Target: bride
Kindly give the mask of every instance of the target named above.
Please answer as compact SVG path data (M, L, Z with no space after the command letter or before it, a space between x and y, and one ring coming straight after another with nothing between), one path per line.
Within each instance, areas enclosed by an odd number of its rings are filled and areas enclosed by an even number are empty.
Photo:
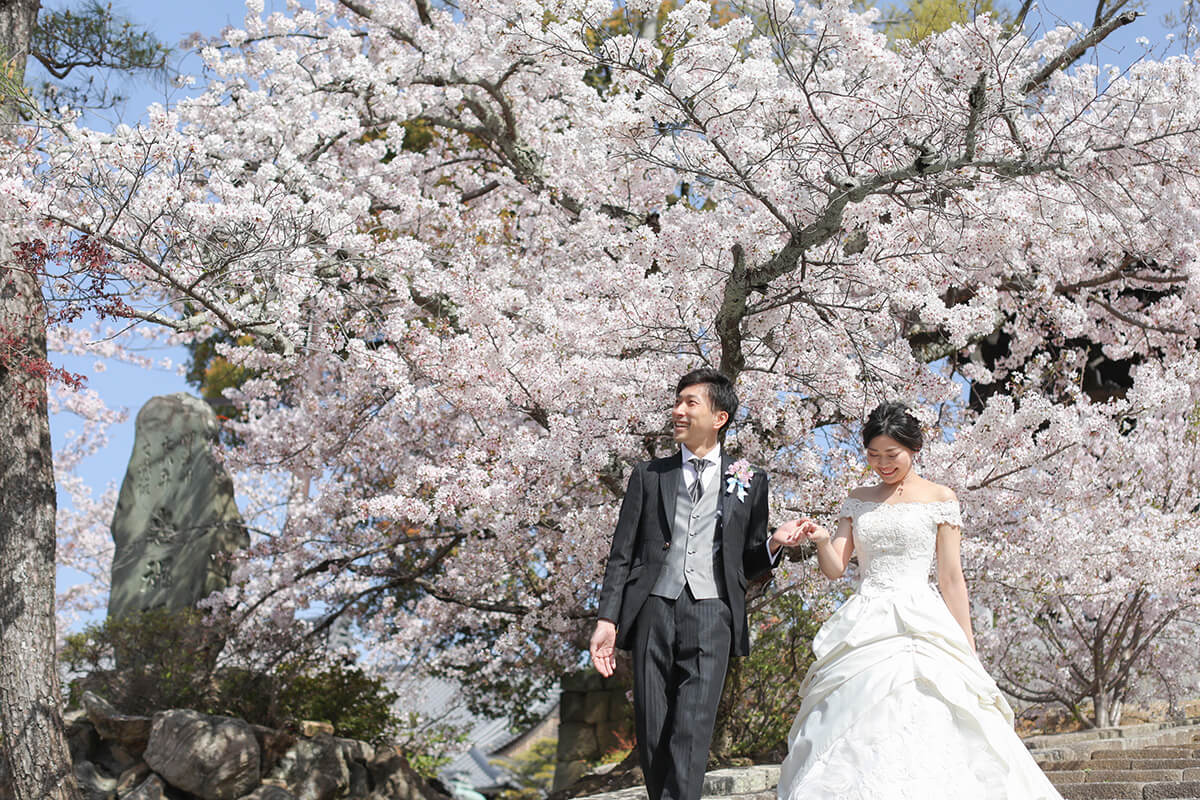
M781 800L829 797L841 800L931 800L935 798L986 800L1062 800L1012 729L1013 712L975 655L967 589L960 562L961 518L954 492L916 474L912 459L923 443L919 424L902 403L884 403L871 412L862 432L868 463L882 482L854 490L841 508L835 535L808 518L785 523L782 532L792 538L805 537L815 544L820 570L831 579L840 578L857 550L862 579L858 589L821 628L812 643L816 658L802 685L803 702L790 733L778 791ZM930 564L936 554L939 596L928 581Z

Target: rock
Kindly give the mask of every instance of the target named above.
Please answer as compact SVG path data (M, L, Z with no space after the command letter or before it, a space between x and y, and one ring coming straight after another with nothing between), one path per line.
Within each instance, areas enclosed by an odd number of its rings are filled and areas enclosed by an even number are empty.
M115 800L116 795L117 780L102 774L94 764L88 761L80 761L74 764L74 773L84 800Z
M375 789L367 796L367 800L443 800L446 796L434 791L422 777L415 772L404 757L392 749L379 748L376 757L368 766Z
M150 776L150 772L149 767L142 762L138 763L128 768L119 776L117 786L117 793L119 797L124 798Z
M358 740L338 737L334 737L334 741L347 750L350 758L365 764L374 760L376 751L374 746L369 743Z
M78 718L68 724L65 732L71 757L73 764L91 760L93 754L99 746L101 741L99 736L91 722L85 718Z
M171 710L155 714L147 746L143 757L147 765L172 785L206 800L236 800L251 791L260 783L260 751L254 732L246 722L228 717L210 716L189 710Z
M720 795L749 794L774 789L779 781L780 767L776 765L760 765L748 767L719 769L707 772L704 779L703 792L705 796Z
M166 800L166 783L158 776L152 774L138 785L132 792L127 795L121 795L121 800Z
M85 691L81 699L88 718L101 738L117 742L131 755L140 755L144 749L148 740L152 721L150 717L124 715L102 698L89 691Z
M239 800L296 800L295 796L285 789L280 787L268 784L264 784L250 794Z
M349 763L350 778L348 789L345 796L349 798L359 798L366 797L372 787L369 771L362 761L352 760Z
M106 774L117 776L124 774L127 770L141 763L140 757L134 756L117 743L100 740L89 760L96 764Z
M108 616L117 619L129 613L162 607L170 611L194 606L197 601L229 585L230 569L227 556L249 545L249 537L235 503L232 479L212 451L218 429L215 414L203 400L183 393L151 398L137 415L134 447L111 526L115 545Z
M334 727L331 723L324 721L316 721L306 720L300 722L299 725L301 735L307 738L312 738L321 735L333 736L334 732Z
M259 725L253 725L252 727L260 748L261 769L264 774L270 773L275 767L283 756L296 743L296 737L290 733Z
M285 754L270 775L272 780L282 782L298 800L327 800L344 795L351 783L351 750L331 737L322 735L311 739L300 739Z

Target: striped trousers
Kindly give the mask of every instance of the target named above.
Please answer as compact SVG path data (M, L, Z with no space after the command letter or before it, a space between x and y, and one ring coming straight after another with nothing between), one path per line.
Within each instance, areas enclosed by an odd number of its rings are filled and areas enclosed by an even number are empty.
M728 604L722 599L695 600L687 587L676 600L650 595L637 617L633 644L634 704L639 755L650 800L700 800L712 736L731 651L732 617Z

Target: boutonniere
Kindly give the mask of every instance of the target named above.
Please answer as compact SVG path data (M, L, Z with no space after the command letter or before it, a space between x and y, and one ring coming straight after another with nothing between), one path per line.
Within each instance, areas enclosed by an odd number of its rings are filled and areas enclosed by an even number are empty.
M736 491L738 500L744 502L749 488L754 475L754 471L747 460L740 459L730 465L726 472L726 495Z

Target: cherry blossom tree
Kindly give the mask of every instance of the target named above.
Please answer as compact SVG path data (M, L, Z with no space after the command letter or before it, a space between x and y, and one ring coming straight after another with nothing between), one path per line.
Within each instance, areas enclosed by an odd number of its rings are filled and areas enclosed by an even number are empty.
M729 3L742 14L716 16L707 2L520 0L460 3L452 12L421 0L327 1L266 16L252 0L244 23L202 49L212 82L196 98L150 112L147 124L104 134L65 124L39 139L45 169L24 179L33 217L105 248L120 266L131 316L207 348L240 374L225 396L236 409L226 452L257 532L230 588L210 602L237 623L241 654L321 635L347 617L379 667L455 671L475 687L529 689L578 660L628 463L671 450L666 413L676 375L706 363L734 375L744 404L727 445L771 471L777 520L797 512L832 514L848 488L866 477L853 443L858 421L881 398L911 399L945 435L922 455L923 470L955 488L966 508L975 591L997 617L984 651L1011 691L1093 698L1101 725L1136 677L1170 673L1168 646L1194 609L1196 483L1189 432L1197 405L1197 188L1200 70L1190 55L1105 71L1074 62L1135 14L1099 14L1094 27L1059 28L1033 40L987 17L897 47L848 4ZM1128 618L1136 637L1112 640L1118 668L1082 668L1078 659ZM1119 392L1091 392L1095 363L1128 363Z

